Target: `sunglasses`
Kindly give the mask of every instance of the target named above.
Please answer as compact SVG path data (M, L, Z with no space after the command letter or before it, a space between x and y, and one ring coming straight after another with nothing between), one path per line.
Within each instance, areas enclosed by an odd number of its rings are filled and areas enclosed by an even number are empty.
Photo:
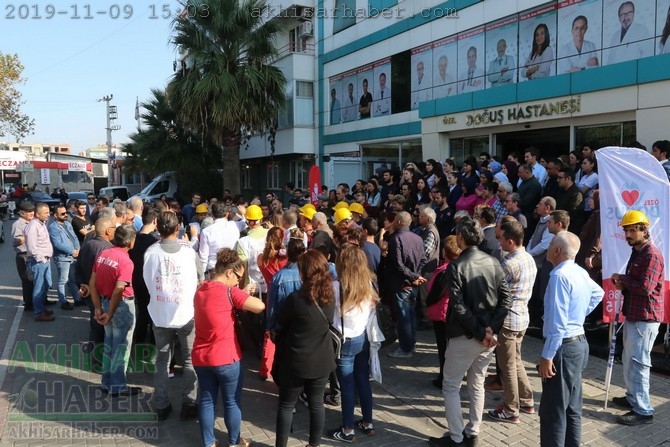
M238 274L237 272L231 269L231 270L236 277L238 282L242 281L243 275Z

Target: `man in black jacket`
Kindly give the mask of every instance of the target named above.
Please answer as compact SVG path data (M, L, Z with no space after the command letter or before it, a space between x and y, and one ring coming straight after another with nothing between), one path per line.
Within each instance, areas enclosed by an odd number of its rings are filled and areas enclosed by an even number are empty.
M496 335L501 328L512 303L512 297L508 289L500 263L497 259L481 251L477 248L484 238L480 224L473 219L465 218L458 223L455 230L459 247L463 250L460 256L451 262L443 276L451 295L448 308L446 333L448 344L445 354L445 362L443 388L447 420L450 433L442 438L429 438L429 444L434 447L469 445L476 444L483 413L485 372L493 357L494 348L497 344ZM466 427L461 413L460 390L462 379L466 372L470 401L469 409L470 420Z

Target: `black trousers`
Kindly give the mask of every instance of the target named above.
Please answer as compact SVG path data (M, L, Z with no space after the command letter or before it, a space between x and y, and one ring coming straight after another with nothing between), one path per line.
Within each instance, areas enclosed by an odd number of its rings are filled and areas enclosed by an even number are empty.
M32 308L33 281L29 279L27 274L26 253L16 253L16 265L19 276L21 280L22 288L22 295L23 299L24 307Z

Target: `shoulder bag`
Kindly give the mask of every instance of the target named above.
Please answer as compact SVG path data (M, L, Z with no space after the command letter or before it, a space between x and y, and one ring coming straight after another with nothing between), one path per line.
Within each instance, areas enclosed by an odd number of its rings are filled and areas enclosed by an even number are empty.
M236 308L233 301L231 288L228 288L228 297L231 305L232 311L233 321L235 334L239 344L242 351L244 351L245 345L245 332L244 327L242 321L242 311Z
M341 359L341 354L342 346L344 342L344 338L342 333L329 322L325 314L319 305L315 303L317 309L324 319L328 325L329 335L332 341L334 350L335 358L337 360ZM343 317L341 313L342 327L344 329L343 322Z

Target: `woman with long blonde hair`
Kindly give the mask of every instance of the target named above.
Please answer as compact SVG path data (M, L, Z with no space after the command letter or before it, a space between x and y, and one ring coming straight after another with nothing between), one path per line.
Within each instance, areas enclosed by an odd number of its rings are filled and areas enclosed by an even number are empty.
M369 381L370 371L370 342L367 335L367 325L377 301L377 295L373 287L374 276L367 266L367 259L363 250L356 246L348 244L342 247L336 261L336 266L340 287L339 298L336 293L335 315L332 322L342 333L345 339L340 357L337 361L337 375L340 383L341 393L342 427L327 433L333 439L351 443L354 439L354 428L357 428L367 436L375 435L372 417L372 394ZM354 422L355 391L358 391L363 419Z

